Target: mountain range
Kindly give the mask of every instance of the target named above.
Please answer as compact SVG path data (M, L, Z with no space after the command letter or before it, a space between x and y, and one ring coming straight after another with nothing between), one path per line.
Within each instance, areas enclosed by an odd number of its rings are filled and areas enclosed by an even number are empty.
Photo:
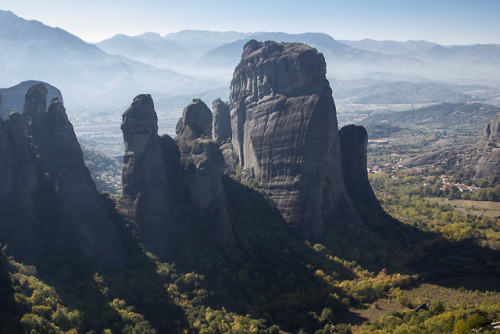
M324 54L327 64L327 77L332 84L333 95L339 102L339 108L348 112L357 108L355 104L399 104L479 101L489 103L497 101L499 84L498 45L444 46L424 41L339 41L324 33L289 34L280 32L261 32L245 33L230 31L222 32L187 30L162 36L152 32L136 36L118 35L93 45L59 28L49 27L40 22L26 20L8 11L0 11L0 70L3 75L0 79L0 87L10 87L24 81L34 80L48 83L64 92L66 105L78 136L84 145L92 145L107 142L119 143L121 135L117 129L121 120L118 110L125 107L132 96L142 93L154 95L155 107L163 122L160 126L172 135L183 108L194 96L209 101L219 98L226 101L229 97L229 83L243 47L250 39L306 43ZM114 154L124 151L120 145L107 152ZM3 115L7 115L12 107L4 104ZM95 133L106 133L107 138Z

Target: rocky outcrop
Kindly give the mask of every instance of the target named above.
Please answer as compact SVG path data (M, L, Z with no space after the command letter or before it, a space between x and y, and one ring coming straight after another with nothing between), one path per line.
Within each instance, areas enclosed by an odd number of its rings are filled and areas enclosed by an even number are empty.
M196 99L185 109L177 127L178 136L175 141L168 136L158 137L157 117L151 95L139 95L134 100L131 106L123 115L122 129L125 143L125 150L122 180L123 184L121 203L130 219L136 223L145 246L163 259L172 258L175 254L174 246L176 235L182 227L184 217L174 216L173 211L174 196L181 197L186 191L190 194L188 200L196 208L201 222L212 235L217 245L225 247L235 243L226 207L226 200L221 181L221 177L224 161L217 143L211 140L212 132L212 113L201 100Z
M312 48L299 43L282 43L268 42L262 43L252 40L245 45L241 61L235 70L231 85L230 102L231 108L232 142L242 168L244 177L256 179L275 203L289 225L296 229L305 238L318 241L324 234L328 223L334 219L345 219L363 225L350 200L342 179L342 171L336 112L331 89L326 78L326 65L323 55Z
M7 222L2 222L2 229L6 229L5 240L14 247L21 246L23 260L53 267L76 261L95 260L105 266L114 266L123 264L128 258L115 225L101 200L84 162L78 141L61 102L55 97L46 112L46 88L40 84L28 89L23 114L16 112L10 114L6 128L8 147L7 159L12 176L10 206ZM20 246L16 244L19 237L23 240Z
M473 170L475 179L499 175L500 173L500 134L499 130L500 124L500 114L497 114L489 124L485 128L482 138L475 144L449 147L408 159L404 160L402 164L409 167L414 167L428 165L440 165L454 169Z
M368 178L367 165L367 151L368 135L366 130L363 126L349 125L342 128L339 133L342 155L342 169L343 179L350 197L355 204L357 208L366 211L372 214L376 213L385 218L386 214L378 201L374 193Z
M190 189L193 204L198 210L201 221L211 233L217 244L224 247L235 244L235 240L226 207L226 199L221 179L224 166L224 158L217 143L211 140L212 128L212 114L208 107L200 99L196 99L185 108L180 123L178 136L176 140L181 154L181 166L183 170L184 179Z
M131 105L124 113L121 127L125 144L122 179L123 188L121 203L127 214L136 224L141 235L142 240L147 247L156 254L164 258L170 257L173 251L172 246L172 241L174 226L172 215L173 177L176 168L170 164L179 159L178 148L172 146L171 138L162 139L158 134L157 117L151 95L139 95L133 101Z
M477 145L483 148L483 152L474 166L475 174L475 178L481 178L491 176L495 176L500 174L500 114L497 114L486 127L482 139Z
M212 102L213 122L213 127L212 132L213 140L220 144L229 139L230 140L232 135L231 130L231 122L230 111L229 106L220 99L218 99Z

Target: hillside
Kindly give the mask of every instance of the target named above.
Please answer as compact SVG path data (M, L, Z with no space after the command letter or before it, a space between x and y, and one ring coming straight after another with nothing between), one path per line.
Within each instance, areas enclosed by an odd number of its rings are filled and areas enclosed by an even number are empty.
M417 109L390 113L375 113L365 118L361 123L366 125L370 124L385 123L413 129L439 129L449 131L458 131L464 133L479 133L488 122L500 111L499 107L477 103L445 103Z

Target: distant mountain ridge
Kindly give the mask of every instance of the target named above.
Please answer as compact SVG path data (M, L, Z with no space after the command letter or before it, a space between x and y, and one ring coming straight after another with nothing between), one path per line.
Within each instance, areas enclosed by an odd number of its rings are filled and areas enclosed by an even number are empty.
M29 21L19 17L8 11L0 11L0 42L2 46L0 50L0 71L3 75L0 79L0 86L7 86L34 78L45 82L49 82L63 90L68 103L87 104L89 99L96 99L103 103L117 103L121 98L125 100L141 91L157 92L166 95L172 95L203 90L205 81L178 74L174 70L161 69L120 56L109 55L94 45L85 42L79 38L61 29L49 27L37 21Z
M365 125L385 123L413 129L417 129L421 128L428 129L441 129L446 130L453 129L465 132L479 132L496 114L500 113L500 108L495 106L478 103L444 103L426 107L399 112L385 113L376 113L365 118L361 123Z

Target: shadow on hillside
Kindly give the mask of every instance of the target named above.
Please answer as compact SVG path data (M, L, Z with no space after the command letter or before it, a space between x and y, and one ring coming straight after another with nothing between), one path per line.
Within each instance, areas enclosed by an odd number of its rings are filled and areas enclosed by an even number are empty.
M115 204L108 195L102 195L103 199L120 232L121 236L130 256L129 260L123 267L106 269L98 267L93 263L85 264L79 263L61 268L55 273L46 273L44 277L51 286L55 288L65 304L70 309L75 309L81 312L84 320L83 327L84 332L91 331L101 332L105 329L110 329L114 333L129 332L139 333L148 332L155 328L157 333L175 333L179 329L188 327L187 319L182 308L176 305L166 292L165 287L169 279L157 272L157 264L153 258L147 256L130 231L126 221L121 217L115 209Z
M223 184L228 202L228 208L237 246L219 250L215 244L210 245L210 233L199 226L198 222L186 222L186 240L178 239L183 248L176 261L180 269L186 272L194 271L205 276L208 296L203 303L213 309L224 309L243 315L247 314L256 319L266 319L268 327L276 323L284 330L297 331L302 328L309 332L322 328L336 314L345 312L352 301L339 289L335 288L325 280L325 273L334 273L336 279L346 280L355 278L353 270L327 253L324 247L313 247L294 236L272 202L259 192L241 184L224 175Z
M423 231L417 228L403 223L387 215L383 216L371 215L365 210L361 209L362 216L370 228L365 230L350 226L338 225L329 229L325 242L335 254L348 260L354 260L370 270L377 272L385 268L391 272L418 274L423 280L472 275L479 275L500 276L500 252L480 245L470 239L459 241L451 241L436 233L428 231ZM472 281L470 287L464 282L464 288L473 288Z

